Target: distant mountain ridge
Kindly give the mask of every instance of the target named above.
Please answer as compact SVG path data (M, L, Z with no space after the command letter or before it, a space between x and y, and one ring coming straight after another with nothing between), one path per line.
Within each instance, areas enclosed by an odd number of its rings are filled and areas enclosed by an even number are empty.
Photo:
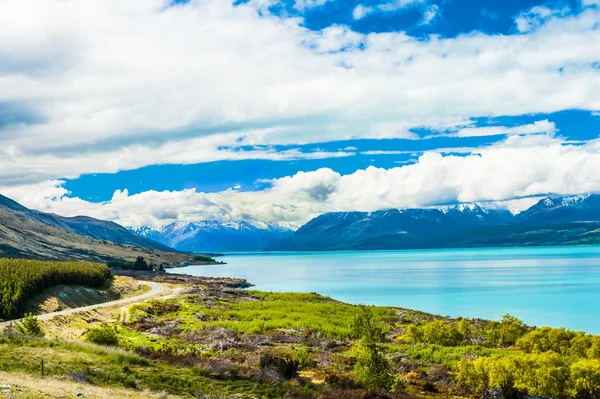
M65 217L58 215L29 209L6 197L0 195L0 207L4 207L22 215L24 217L34 220L47 226L57 228L77 234L95 239L112 241L113 243L135 245L165 251L174 251L169 247L143 237L134 233L122 226L114 222L101 220L86 216Z
M261 251L291 236L293 230L276 224L264 223L251 223L246 221L234 222L200 221L188 223L176 222L159 228L143 227L131 230L139 235L176 249L182 251L201 253L212 252L228 252Z
M555 198L547 197L525 211L514 215L508 211L484 209L477 205L461 205L440 209L397 209L372 212L346 212L326 213L308 222L287 239L269 247L270 250L320 251L335 250L402 249L528 245L600 244L600 194L591 194Z
M134 260L139 254L156 263L174 264L190 259L189 255L181 253L171 248L138 235L115 223L84 216L67 217L31 210L0 194L0 256L14 256L44 259L77 259L103 261L115 259Z

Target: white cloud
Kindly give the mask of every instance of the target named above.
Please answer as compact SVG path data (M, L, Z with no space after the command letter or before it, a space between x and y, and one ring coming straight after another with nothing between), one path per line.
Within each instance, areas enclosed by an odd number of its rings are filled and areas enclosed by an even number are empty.
M420 136L410 131L410 124L403 123L385 122L380 123L372 124L370 131L369 138L400 138L412 140L418 140Z
M380 10L388 12L396 11L404 8L418 4L426 3L426 0L394 0L389 2L381 4L378 7Z
M158 146L133 144L112 150L91 152L78 151L62 154L40 154L30 155L11 148L0 148L0 185L34 182L59 176L65 178L76 178L85 173L114 173L121 170L131 170L151 164L191 164L223 160L236 160L253 159L276 160L315 159L343 157L354 155L353 151L342 150L333 152L321 151L303 152L296 148L281 150L268 146L262 146L251 149L243 149L239 146L251 146L261 141L261 137L268 133L268 130L247 132L243 135L232 133L167 142Z
M313 8L322 6L326 3L332 0L296 0L294 6L295 9L302 10L309 8Z
M552 17L563 16L569 12L569 8L557 9L553 9L543 6L534 6L528 11L520 14L515 20L516 27L519 32L524 33L529 32L538 28L545 22Z
M372 7L368 7L360 4L354 8L353 13L353 17L355 20L359 20L363 18L369 14L374 10Z
M439 152L427 152L421 155L415 163L388 169L370 167L345 176L326 168L311 172L305 172L272 181L272 187L261 191L245 192L232 189L216 193L200 193L193 190L156 192L152 191L131 195L125 190L115 192L111 201L104 203L92 203L68 196L59 182L48 183L38 192L29 187L0 190L28 206L67 215L84 214L104 219L114 220L125 225L161 225L176 220L188 221L207 219L272 221L298 225L323 212L334 211L371 210L403 207L432 206L454 202L507 202L505 206L514 209L526 205L527 201L509 201L515 198L528 198L550 193L565 194L600 192L600 139L580 145L566 144L559 138L542 135L512 136L498 144L477 149L464 156L444 155Z
M481 136L504 135L515 135L538 134L554 134L556 131L556 127L554 123L547 120L540 120L542 121L537 121L531 124L512 127L496 126L470 127L462 128L453 133L448 134L449 136L460 137L474 137Z
M600 110L600 71L592 65L600 52L600 11L592 6L577 16L545 19L540 26L521 35L504 36L474 33L453 38L414 39L403 32L362 34L339 25L316 32L305 28L302 19L256 13L272 1L256 0L237 6L223 0L194 0L176 7L166 7L168 0L120 1L5 0L0 5L0 104L19 107L24 115L21 123L7 124L0 120L0 184L4 186L38 182L96 172L109 172L163 162L184 163L251 157L285 159L303 154L278 154L271 149L240 153L236 147L235 135L244 136L246 145L264 145L317 142L363 137L406 137L411 128L424 126L434 129L450 129L449 120L467 120L471 117L547 113L567 109ZM389 3L385 9L410 6L406 0ZM310 156L345 155L336 153Z
M600 0L582 0L582 6L586 7L595 6L600 6Z
M429 6L428 6L425 10L423 14L423 18L421 22L422 25L427 25L440 16L441 11L439 6L434 4Z
M427 0L393 0L373 7L360 4L353 9L353 17L355 20L359 20L374 12L390 13L405 9L408 7L425 3ZM438 5L432 5L425 8L423 23L427 24L435 17L439 9Z

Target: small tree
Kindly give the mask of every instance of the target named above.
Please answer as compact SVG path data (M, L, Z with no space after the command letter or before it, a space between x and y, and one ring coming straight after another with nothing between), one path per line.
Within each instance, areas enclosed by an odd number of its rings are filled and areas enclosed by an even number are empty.
M384 335L380 326L373 319L372 311L367 307L361 305L359 314L355 318L353 324L353 338L361 340L359 351L354 369L356 379L371 389L382 389L389 391L394 383L394 380L390 372L390 366L388 361L381 354L377 343L383 339Z
M503 317L500 323L500 344L506 346L515 344L518 339L525 333L525 327L523 321L506 313Z
M21 321L16 323L16 328L18 332L24 335L33 336L44 336L44 331L42 326L37 317L32 313L27 313Z
M457 329L458 331L462 336L464 340L468 340L472 334L471 327L469 323L466 319L462 318L458 321L457 325Z
M148 264L142 256L138 256L136 259L136 260L133 265L133 269L136 270L149 270L149 268Z

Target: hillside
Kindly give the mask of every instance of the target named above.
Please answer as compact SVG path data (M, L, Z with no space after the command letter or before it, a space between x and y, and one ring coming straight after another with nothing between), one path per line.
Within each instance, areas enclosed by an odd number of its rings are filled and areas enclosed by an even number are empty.
M21 219L31 221L37 222L49 227L53 227L83 236L103 240L107 240L119 244L127 244L165 251L174 251L169 247L145 238L134 233L124 227L113 222L96 219L87 216L65 217L53 214L45 213L29 209L6 197L0 195L0 208L5 210Z
M291 236L293 230L274 224L263 223L259 224L252 224L248 222L230 222L226 223L215 221L203 221L188 223L173 223L161 228L154 228L144 227L132 230L138 234L155 241L181 251L197 252L227 252L260 251Z
M337 250L402 249L503 246L583 244L600 244L600 195L578 196L543 199L530 208L516 215L506 211L484 209L476 205L468 206L463 205L444 209L411 209L370 212L344 212L324 214L312 220L300 228L289 238L278 244L270 246L270 250Z
M158 264L177 264L189 260L189 255L177 252L165 246L142 237L138 237L117 224L85 217L69 218L30 210L3 196L0 196L0 256L8 256L63 260L75 259L80 260L103 261L114 259L134 260L138 256L144 256L148 261Z

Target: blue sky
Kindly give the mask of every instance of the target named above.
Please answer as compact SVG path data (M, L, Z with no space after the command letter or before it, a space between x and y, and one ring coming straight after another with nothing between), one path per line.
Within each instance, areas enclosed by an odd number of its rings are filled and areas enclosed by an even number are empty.
M270 221L297 226L322 212L477 202L517 210L548 194L566 195L600 191L600 5L597 0L541 1L405 0L247 0L243 1L205 0L175 1L157 0L127 4L116 1L71 3L49 0L32 9L22 2L9 0L0 7L0 192L34 208L68 215L85 214L135 226L207 219Z
M469 154L461 151L465 147L485 147L504 140L505 136L501 134L493 136L460 138L445 137L422 140L388 139L372 139L350 140L316 143L299 146L275 146L279 151L296 147L306 153L322 150L333 152L350 148L351 156L338 158L310 159L299 159L290 161L252 160L210 162L187 165L154 165L128 171L106 174L87 174L75 179L67 179L64 187L79 197L94 202L109 201L116 189L127 188L130 194L138 194L150 190L167 190L174 191L193 188L202 192L218 192L234 187L244 191L258 191L270 186L268 180L293 175L301 171L315 171L321 168L330 168L344 175L372 166L379 168L391 168L415 163L424 151L445 149L445 153L461 156ZM578 141L585 141L598 138L600 134L600 118L587 111L570 110L549 114L543 114L482 118L476 121L475 126L514 126L525 125L540 120L549 120L555 124L559 135L567 140ZM433 133L430 130L420 130L419 134L425 136ZM387 151L391 154L380 154L368 153L375 151ZM453 154L452 148L459 150Z

